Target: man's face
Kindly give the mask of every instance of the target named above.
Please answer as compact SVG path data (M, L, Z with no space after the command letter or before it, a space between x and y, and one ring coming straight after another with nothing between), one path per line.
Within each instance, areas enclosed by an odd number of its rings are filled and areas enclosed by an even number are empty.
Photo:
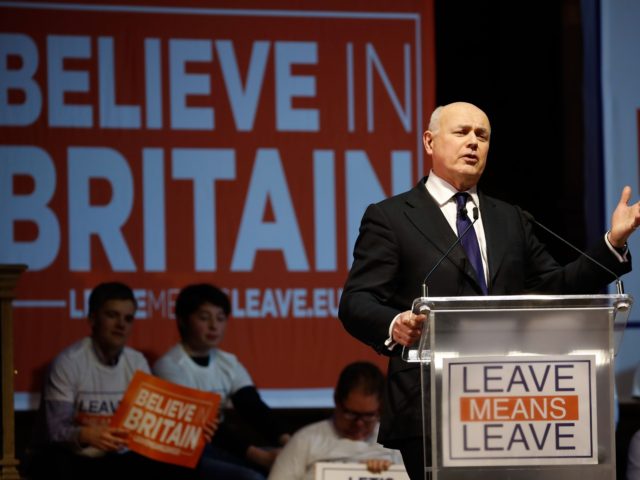
M93 313L90 317L93 338L105 353L119 351L125 346L131 333L136 308L134 302L130 300L121 300L113 299L105 302L99 310Z
M210 349L218 346L223 339L228 318L224 311L221 307L208 303L202 305L187 318L184 330L185 334L184 341L192 352L205 354Z
M465 103L454 103L443 108L440 117L439 128L434 131L427 130L423 136L423 140L426 152L432 157L432 168L436 174L460 191L465 191L477 184L484 170L489 149L490 133L490 123L484 112L473 105Z
M367 394L359 390L355 390L350 392L343 402L339 402L336 406L334 418L334 424L339 436L353 440L362 440L368 438L373 432L379 417L380 402L378 396L374 394Z

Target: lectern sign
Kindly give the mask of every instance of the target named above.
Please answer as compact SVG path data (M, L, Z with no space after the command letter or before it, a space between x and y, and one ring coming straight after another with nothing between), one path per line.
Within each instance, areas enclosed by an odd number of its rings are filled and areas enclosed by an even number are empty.
M568 464L597 464L597 446L595 356L529 356L524 357L463 358L445 359L443 365L442 412L443 466L559 465Z

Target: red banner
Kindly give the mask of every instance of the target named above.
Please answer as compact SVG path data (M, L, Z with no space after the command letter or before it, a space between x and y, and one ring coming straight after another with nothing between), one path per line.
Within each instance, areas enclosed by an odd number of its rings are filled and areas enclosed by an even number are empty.
M368 204L407 189L425 172L421 139L425 116L434 106L434 51L431 0L375 2L304 2L233 2L229 2L34 3L0 4L0 262L30 265L20 282L15 309L17 391L38 391L41 371L57 352L89 331L85 319L86 299L93 285L106 280L122 280L134 288L140 305L131 345L147 354L151 362L178 340L172 307L178 290L190 282L210 282L228 290L233 304L232 319L222 348L238 354L260 388L331 387L343 365L359 357L386 363L345 333L337 318L337 308L362 213Z
M129 431L128 445L129 449L153 459L193 468L197 465L205 444L204 435L204 428L207 422L216 417L220 401L220 395L180 386L137 370L118 408L111 421L112 427L121 428Z

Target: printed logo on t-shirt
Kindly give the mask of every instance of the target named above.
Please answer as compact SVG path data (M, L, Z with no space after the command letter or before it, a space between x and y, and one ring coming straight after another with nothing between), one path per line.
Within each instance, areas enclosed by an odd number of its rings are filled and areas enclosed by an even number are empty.
M97 424L109 424L111 418L117 409L122 398L124 392L119 391L117 392L79 392L76 407L76 420L80 425Z

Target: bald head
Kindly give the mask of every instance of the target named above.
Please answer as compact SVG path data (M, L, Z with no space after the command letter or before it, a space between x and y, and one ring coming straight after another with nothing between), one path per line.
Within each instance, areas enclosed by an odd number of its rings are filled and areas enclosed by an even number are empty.
M490 126L488 118L484 112L473 104L466 102L454 102L443 106L439 106L432 112L428 128L431 131L435 133L439 130L442 116L447 112L452 113L463 110L475 111L485 117L490 130Z
M489 119L483 111L474 105L466 102L456 102L437 108L432 114L428 130L423 134L423 141L427 154L431 156L433 171L459 191L466 191L477 184L485 168L491 130Z

